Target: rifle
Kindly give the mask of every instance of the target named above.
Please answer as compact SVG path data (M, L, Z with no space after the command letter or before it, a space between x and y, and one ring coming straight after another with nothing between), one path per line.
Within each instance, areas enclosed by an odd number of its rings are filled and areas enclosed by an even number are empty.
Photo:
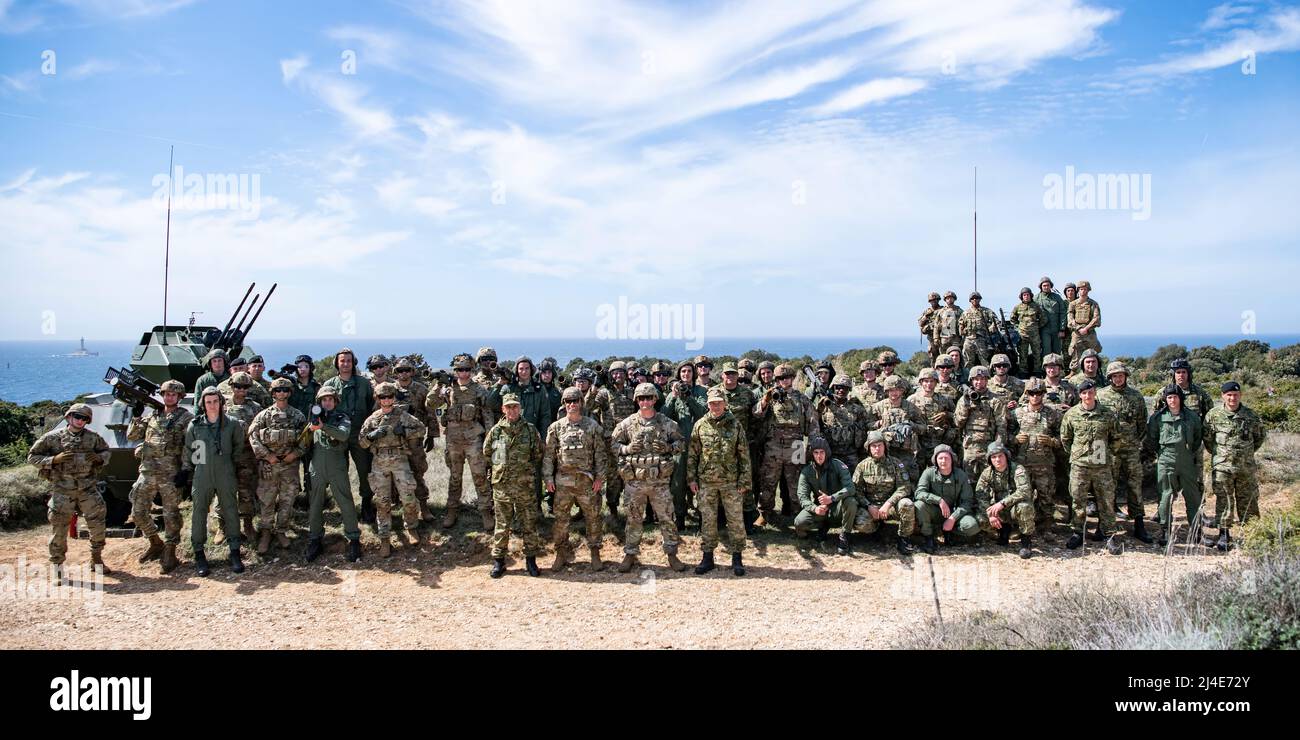
M117 369L110 366L103 380L112 387L112 395L132 407L134 417L142 416L145 406L149 406L159 413L163 412L165 408L164 404L152 396L159 391L159 386L140 376L134 371L127 369Z
M820 396L829 395L829 391L823 387L821 382L812 368L810 364L804 364L801 369L805 376L810 381L810 387L813 391L812 396L814 400Z
M1000 341L1002 353L1006 353L1011 362L1011 374L1015 375L1019 373L1017 347L1020 342L1019 333L1006 318L1003 308L998 308L1000 320L998 324L998 337Z

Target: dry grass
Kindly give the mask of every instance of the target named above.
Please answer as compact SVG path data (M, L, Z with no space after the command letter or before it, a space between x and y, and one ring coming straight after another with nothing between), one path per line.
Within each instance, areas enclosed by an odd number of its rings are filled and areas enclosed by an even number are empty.
M25 528L39 523L45 520L46 502L48 495L48 484L38 476L35 468L26 465L0 470L0 529L8 530Z

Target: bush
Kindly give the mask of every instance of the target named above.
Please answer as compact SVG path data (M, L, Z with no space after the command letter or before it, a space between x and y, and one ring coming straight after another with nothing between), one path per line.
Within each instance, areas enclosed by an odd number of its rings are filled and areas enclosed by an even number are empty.
M1190 355L1188 349L1184 346L1176 344L1169 344L1159 348L1153 353L1149 359L1149 366L1155 369L1167 369L1171 361L1178 358L1186 358Z
M38 476L35 468L28 466L0 471L0 529L10 530L32 526L45 518L45 505L48 495L48 484Z
M1264 510L1262 515L1243 525L1240 546L1248 553L1261 557L1279 553L1293 555L1300 555L1300 497L1293 500L1290 507L1279 510Z
M1242 340L1222 348L1222 355L1226 363L1234 367L1243 367L1250 366L1252 361L1262 362L1269 352L1270 348L1267 343L1256 340Z

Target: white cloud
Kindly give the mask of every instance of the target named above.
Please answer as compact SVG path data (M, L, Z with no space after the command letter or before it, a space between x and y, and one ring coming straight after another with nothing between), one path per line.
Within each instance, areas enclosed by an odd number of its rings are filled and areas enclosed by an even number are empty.
M1249 5L1237 5L1230 2L1226 2L1211 9L1206 19L1201 25L1201 31L1213 31L1241 24L1245 21L1244 16L1252 15L1255 9Z
M812 112L817 115L830 115L857 109L870 104L912 94L925 88L927 84L924 80L905 78L884 78L870 81L847 89L837 94L825 103L813 108Z
M1239 28L1232 31L1225 40L1219 41L1199 52L1174 56L1157 63L1142 65L1126 71L1127 76L1169 77L1214 69L1241 63L1246 53L1261 54L1275 52L1300 50L1300 8L1282 8L1271 13L1254 27L1249 29Z
M162 15L192 4L196 0L58 0L59 3L73 8L86 15L103 18L144 18Z
M309 59L304 55L300 55L292 58L280 60L280 66L282 75L282 79L286 84L293 81L301 72L309 66Z
M92 58L69 69L66 73L67 79L79 80L88 78L92 76L108 73L116 70L119 66L116 61L96 59Z

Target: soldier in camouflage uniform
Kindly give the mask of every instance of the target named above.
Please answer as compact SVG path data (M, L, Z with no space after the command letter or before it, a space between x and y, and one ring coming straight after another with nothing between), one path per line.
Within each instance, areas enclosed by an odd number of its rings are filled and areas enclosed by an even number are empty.
M618 569L622 573L630 572L637 563L647 503L652 507L657 517L669 566L676 571L684 571L687 566L676 557L680 539L676 528L671 495L668 485L672 475L673 458L685 448L685 442L676 423L653 409L659 393L652 384L642 383L635 388L635 398L639 406L638 412L618 423L612 436L611 445L618 459L618 471L625 484L624 504L627 514L624 548L625 556Z
M940 295L936 292L930 292L927 297L929 305L918 318L918 323L921 335L927 339L931 363L935 360L942 350L943 345L934 337L934 316L939 310Z
M896 511L898 523L896 546L900 554L909 554L914 551L910 539L915 527L915 505L911 498L912 489L906 466L902 461L887 455L887 443L883 432L873 431L868 436L866 444L868 455L855 468L852 475L857 497L857 511L854 527L855 531L870 535L877 533L885 521Z
M411 462L416 484L416 494L422 522L431 522L435 519L428 505L430 493L425 479L429 466L428 458L426 452L434 446L432 440L439 436L439 425L435 416L429 412L427 404L428 386L421 381L414 379L415 365L410 359L404 357L397 360L393 367L396 378L397 395L395 404L400 410L408 413L420 420L427 430L425 439L416 439L412 437L409 441L419 446L412 449Z
M1127 384L1128 370L1121 362L1111 362L1107 367L1107 378L1111 384L1097 392L1097 400L1111 411L1117 422L1116 435L1111 457L1117 501L1122 491L1126 498L1128 515L1133 522L1133 536L1144 543L1152 543L1152 537L1145 532L1142 489L1143 469L1141 459L1141 452L1146 433L1147 407L1142 393Z
M972 539L979 536L981 530L977 515L976 503L968 473L958 466L955 452L945 444L935 448L930 465L921 475L913 495L916 517L923 539L921 549L929 555L937 550L936 531L943 531L945 545L954 546L961 539Z
M977 291L970 294L970 308L962 314L959 324L960 333L963 339L961 347L962 355L969 362L984 366L990 363L991 356L990 347L992 335L998 332L997 317L991 310L981 306L982 295Z
M877 379L879 371L879 365L875 359L863 360L859 365L859 372L862 380L854 386L852 394L863 406L868 408L886 397L883 386Z
M707 388L696 384L695 367L689 362L682 362L677 369L677 380L670 385L670 391L664 399L660 412L677 423L683 439L689 439L695 422L707 415ZM675 523L679 532L684 531L687 511L692 499L687 482L685 459L685 449L674 458L673 473L670 484L676 518Z
M998 354L993 355L993 375L987 385L988 392L999 400L1008 411L1014 410L1024 390L1024 382L1010 374L1010 358L1005 354Z
M1054 285L1049 277L1043 276L1039 283L1040 292L1034 297L1034 302L1038 307L1044 321L1039 330L1039 345L1043 356L1054 353L1059 354L1064 350L1063 343L1067 328L1068 302L1054 291Z
M391 553L390 533L392 529L392 491L396 490L401 502L404 528L395 533L404 546L418 547L420 540L418 529L420 516L411 459L414 441L422 444L426 430L421 422L411 414L400 410L396 405L396 385L385 382L376 387L373 395L380 405L364 422L360 431L361 444L374 453L370 476L371 489L375 491L376 530L380 540L380 556L389 557Z
M725 549L731 554L733 574L742 577L745 573L742 560L745 538L743 503L752 480L748 443L744 424L728 408L727 392L722 385L716 385L707 391L708 414L694 425L686 458L688 484L695 495L701 518L702 561L695 569L696 574L702 575L714 569L714 552L719 542L718 517L720 508L725 512L728 537ZM735 368L729 364L724 367L724 382L734 382Z
M1078 297L1069 304L1068 327L1071 331L1069 350L1071 361L1070 370L1078 369L1077 360L1085 349L1092 349L1099 354L1103 348L1096 335L1096 329L1100 327L1101 315L1098 303L1089 297L1091 288L1088 280L1080 280L1077 286Z
M315 400L322 411L308 420L313 440L312 463L312 488L309 494L308 527L309 539L305 560L314 561L323 550L325 489L327 485L342 516L344 534L348 541L348 562L356 562L361 558L360 531L348 475L347 448L351 432L351 417L337 408L338 394L332 387L323 387L318 390Z
M1098 523L1094 540L1107 539L1107 549L1113 554L1122 554L1122 549L1114 537L1116 533L1114 497L1114 480L1111 457L1118 431L1116 418L1106 407L1098 403L1095 383L1089 379L1079 385L1080 404L1073 407L1064 415L1061 426L1061 441L1064 449L1068 451L1070 468L1069 485L1072 504L1071 527L1073 531L1066 545L1068 549L1076 549L1082 544L1087 514L1087 499L1090 492L1096 496Z
M223 393L225 400L225 413L239 422L246 437L256 416L266 408L248 397L248 393L256 383L249 373L240 371L230 378L230 394ZM242 526L243 539L251 542L254 538L253 518L257 508L258 470L253 464L237 469L237 486L238 513ZM223 519L222 503L218 498L215 509L216 525ZM224 538L224 534L218 525L213 540L215 544L220 544Z
M774 387L775 383L774 375L776 365L772 361L764 360L757 365L757 381L753 390L756 396L761 396L769 388Z
M1054 408L1062 414L1078 402L1078 391L1071 382L1062 376L1062 365L1063 359L1059 354L1053 353L1044 356L1043 360L1044 382L1043 387L1045 404ZM1019 403L1022 405L1027 402L1026 394L1022 393Z
M722 370L722 381L720 386L723 391L728 411L734 416L746 434L750 460L751 482L745 487L742 507L745 533L752 534L752 525L758 514L756 492L759 482L758 475L762 446L757 442L753 417L753 407L757 400L757 396L750 385L741 383L741 372L733 363L725 363ZM752 360L742 360L742 364L746 362L752 367Z
M581 393L583 413L597 421L607 435L612 433L613 428L617 421L613 410L611 394L607 388L595 387L596 373L590 368L583 367L575 371L573 387L577 388Z
M819 541L824 540L830 527L835 523L841 527L837 547L838 555L851 554L851 534L857 520L858 502L851 471L840 461L831 457L829 445L822 437L814 437L810 443L811 461L802 468L799 478L798 493L801 509L793 522L797 538L804 539L813 527L817 528Z
M426 408L433 417L440 417L446 428L444 457L449 473L446 510L442 525L445 529L455 525L462 498L464 468L468 463L475 486L478 507L484 528L496 529L493 514L493 499L486 460L482 453L483 438L493 419L488 390L470 379L471 365L467 357L460 356L453 361L454 381L427 396Z
M830 384L830 395L821 397L814 402L822 432L830 447L832 456L842 462L852 471L857 465L868 431L875 426L877 419L873 413L856 399L848 396L852 383L848 376L842 374L835 377Z
M1205 422L1204 446L1212 455L1213 490L1216 504L1215 520L1219 529L1216 544L1219 550L1226 551L1231 545L1230 529L1235 520L1242 523L1248 522L1259 495L1255 454L1265 441L1266 431L1258 415L1241 401L1240 385L1235 381L1228 381L1221 386L1222 404L1208 412Z
M556 554L552 569L556 573L574 560L569 540L569 527L573 506L577 504L585 520L586 536L593 572L604 568L600 555L602 530L600 492L608 473L609 453L607 433L596 420L583 414L583 393L578 387L569 387L561 393L561 402L567 412L549 427L546 437L542 467L546 490L554 495L555 518L553 533Z
M366 377L370 382L373 387L386 382L393 382L389 375L391 365L388 359L381 355L376 354L369 357L366 363L367 371Z
M810 401L803 395L793 390L794 370L787 364L778 365L774 374L776 385L766 390L754 407L754 415L757 422L762 424L765 440L759 500L760 517L755 521L755 527L763 527L770 521L775 522L775 503L778 484L782 486L785 501L792 511L800 473L804 465L803 451L806 438L820 434L820 426Z
M711 375L714 366L712 360L706 355L698 355L694 360L693 364L696 372L696 384L707 389L718 384L719 380Z
M322 384L313 377L314 369L314 362L310 355L300 354L294 359L297 371L292 379L294 384L294 391L291 395L289 404L303 413L305 417L309 416L311 408L315 403L316 395ZM310 478L310 460L312 452L309 448L308 454L302 459L303 493L309 493L312 486Z
M969 375L970 369L965 361L961 348L955 345L947 348L947 354L952 361L953 383L960 387L966 386L969 381Z
M969 391L959 399L954 414L954 424L962 441L962 452L965 471L977 480L987 462L987 445L996 439L1005 443L1007 436L1007 420L1003 405L987 391L988 371L982 365L971 368Z
M482 454L490 460L492 491L496 516L491 555L494 563L489 576L499 578L505 574L505 561L512 532L522 538L528 575L535 577L540 576L535 557L543 549L537 527L538 512L535 495L535 479L543 457L543 444L536 427L523 417L521 399L512 391L501 396L501 407L504 415L488 432L484 440Z
M880 375L877 380L886 391L888 378L898 378L903 381L903 399L913 393L912 383L902 376L896 373L896 369L901 363L897 353L891 350L881 351L878 356L877 361L880 368Z
M1017 328L1021 337L1021 341L1017 348L1019 371L1024 374L1035 373L1043 355L1040 330L1044 327L1047 321L1034 299L1033 292L1027 287L1023 287L1019 295L1020 302L1013 308L1009 319Z
M262 411L255 417L247 432L250 446L259 462L257 495L259 512L258 524L260 535L257 550L260 556L269 552L273 533L279 547L288 547L290 543L286 533L291 524L292 506L300 487L297 460L307 451L303 436L306 420L302 413L287 404L293 385L287 378L279 378L272 384L273 406Z
M610 382L606 389L609 393L613 421L609 428L612 436L613 427L639 410L634 397L634 387L628 383L628 375L626 365L623 361L615 361L610 363L608 370ZM605 495L608 512L606 524L609 530L622 537L623 527L618 514L625 483L620 475L611 474L606 482L606 490ZM613 455L611 446L611 471L617 470L617 460Z
M1026 403L1017 407L1014 414L1015 463L1026 473L1034 493L1033 500L1039 522L1048 533L1054 522L1057 482L1055 469L1058 452L1062 447L1059 437L1062 414L1058 409L1045 403L1045 382L1038 378L1031 378L1026 383L1025 395Z
M954 408L957 401L964 393L963 385L957 378L955 374L956 363L950 355L942 354L935 362L935 371L937 375L937 381L935 387L936 394L945 397L952 402Z
M1182 492L1192 542L1200 543L1203 538L1201 507L1202 501L1201 483L1194 462L1201 451L1204 439L1202 420L1196 412L1183 406L1184 392L1178 384L1171 384L1162 390L1159 409L1147 420L1143 451L1156 459L1156 476L1160 497L1157 519L1160 525L1158 543L1162 548L1167 544L1173 524L1172 500L1175 495Z
M927 426L927 420L921 410L904 398L907 382L900 377L891 375L885 378L884 385L888 397L872 406L871 411L876 420L875 428L883 432L888 444L888 454L904 463L909 475L909 481L920 477L916 456L919 446L919 435Z
M489 405L495 414L501 409L501 399L505 393L514 393L520 401L522 417L536 428L539 435L543 435L556 414L551 404L549 391L536 379L535 366L529 357L522 356L515 361L513 380L509 381L499 377L497 385L493 387L489 397ZM539 454L534 473L534 489L540 516L542 503L541 462Z
M957 437L953 419L955 408L955 401L946 395L941 395L936 391L939 377L935 370L926 368L919 375L919 389L909 397L908 401L919 411L925 423L917 428L917 451L915 457L916 461L929 460L935 447L941 444L954 445Z
M1092 348L1086 348L1077 359L1079 372L1069 378L1069 382L1078 388L1084 380L1092 380L1098 391L1109 384L1109 380L1101 374L1100 357L1096 350Z
M256 382L252 375L246 369L248 363L242 362L242 358L236 358L232 363L232 374L216 386L226 400L227 406L230 406L234 396L234 386L236 377L240 378L240 384L246 386L244 396L247 400L251 400L259 409L268 408L274 402L269 389Z
M498 359L496 351L490 347L481 347L473 358L477 366L472 378L473 382L483 387L485 391L491 392L499 380L499 375L497 367ZM493 425L496 419L494 410Z
M179 506L180 493L175 480L181 468L181 459L184 453L184 434L194 414L178 405L185 392L184 385L178 380L166 380L160 386L164 408L147 417L134 416L128 426L127 439L141 443L135 448L135 457L140 461L139 476L131 488L132 519L143 535L149 538L149 546L139 558L140 563L161 558L161 572L169 573L179 564L175 552L180 537L182 522ZM166 541L159 537L151 512L155 498L161 501Z
M1032 556L1032 537L1035 531L1035 517L1034 494L1028 472L1022 467L1011 462L1006 447L999 442L992 442L988 450L989 464L976 482L975 491L977 517L982 531L988 534L997 533L999 545L1008 546L1013 523L1020 530L1020 536L1019 557L1027 559Z
M110 456L108 444L98 433L86 427L93 417L93 410L85 403L75 403L65 413L66 426L46 432L30 448L27 463L36 467L40 476L52 485L47 514L52 533L48 545L50 562L56 566L57 577L62 578L62 565L66 556L69 523L77 512L86 520L91 539L90 548L92 566L101 567L104 575L112 572L101 559L106 537L106 505L96 485L99 468L107 464Z
M198 402L199 412L190 422L184 438L186 453L182 459L182 469L177 482L183 487L186 480L192 479L191 543L194 553L196 574L205 578L210 572L205 550L207 539L207 518L214 497L223 501L223 527L229 549L232 572L241 573L244 569L240 555L240 535L236 500L237 470L254 464L242 426L224 413L224 398L214 385L205 389Z
M939 353L946 353L948 347L955 345L960 346L962 342L960 323L963 312L961 308L956 305L957 295L952 290L944 292L944 305L935 311L932 322L931 348L938 348Z
M829 360L823 360L817 364L814 370L815 383L810 384L804 391L805 396L815 403L818 398L826 398L830 392L829 387L834 375L834 366Z

